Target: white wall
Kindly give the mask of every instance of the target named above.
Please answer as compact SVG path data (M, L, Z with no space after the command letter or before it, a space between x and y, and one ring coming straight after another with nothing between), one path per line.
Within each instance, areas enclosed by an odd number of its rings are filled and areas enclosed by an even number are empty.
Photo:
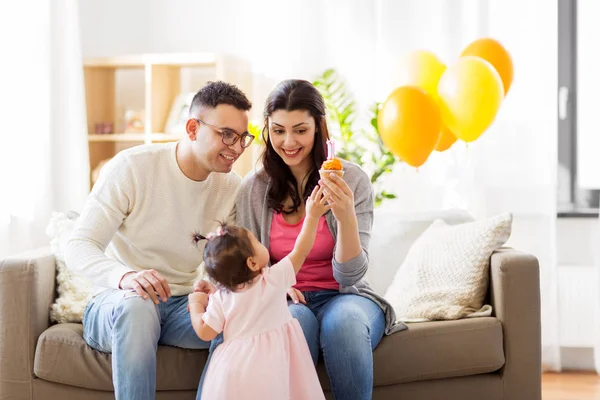
M559 218L557 226L557 251L559 284L558 289L558 313L560 317L559 335L561 348L561 360L563 369L580 370L594 370L594 347L598 346L597 336L598 332L597 328L600 324L598 312L598 301L600 294L600 282L598 274L598 267L600 263L598 248L600 237L600 225L597 218Z
M81 2L82 44L84 57L103 56L149 52L217 52L233 54L251 60L255 74L254 97L256 108L260 109L267 94L279 80L292 77L311 80L328 66L327 44L324 40L322 2L318 0L305 1L300 8L291 1L262 0L246 1L224 0L218 2L202 0L181 0L174 2L158 0L132 0L125 2L118 0L109 0L100 2ZM369 0L360 2L367 6ZM336 2L327 2L333 7Z
M364 112L375 99L383 100L391 90L389 82L393 77L393 58L416 46L434 46L433 50L449 55L447 43L462 38L466 30L447 16L449 12L460 13L467 3L463 0L452 2L452 7L446 0L423 0L417 3L409 0L308 0L300 3L290 0L222 0L218 2L202 0L181 0L170 2L159 0L106 0L101 2L80 2L83 56L88 57L148 52L224 52L244 57L252 62L255 75L254 99L257 107L261 109L265 97L278 81L288 78L313 79L326 68L335 67L347 80Z

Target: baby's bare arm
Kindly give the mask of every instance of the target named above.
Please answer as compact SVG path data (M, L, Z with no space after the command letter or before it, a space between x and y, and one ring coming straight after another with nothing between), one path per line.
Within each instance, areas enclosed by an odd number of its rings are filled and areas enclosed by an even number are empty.
M210 341L216 337L218 333L205 323L202 317L206 311L203 305L199 303L190 303L190 313L192 325L194 330L200 339L206 341Z
M317 231L319 218L307 215L305 218L301 232L296 240L294 248L289 256L295 271L297 274L311 250L315 241Z
M207 341L214 339L219 334L207 325L202 318L208 306L209 298L208 294L201 292L193 292L188 297L188 308L189 308L192 325L194 330L200 339Z
M306 214L300 234L296 240L294 248L289 255L289 257L297 274L313 247L316 237L320 217L331 207L327 204L326 198L323 195L323 188L317 185L307 200L306 205Z

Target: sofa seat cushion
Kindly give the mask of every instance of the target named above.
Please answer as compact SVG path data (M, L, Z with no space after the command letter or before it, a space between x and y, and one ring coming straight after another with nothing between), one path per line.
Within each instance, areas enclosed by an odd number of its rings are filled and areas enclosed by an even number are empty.
M374 386L382 386L414 381L465 376L498 371L504 364L502 325L495 317L410 324L408 330L384 337L374 352ZM81 324L59 324L51 327L41 334L37 344L34 368L35 375L43 380L91 389L109 391L113 390L110 354L101 353L90 348L82 338L83 329ZM208 355L208 350L191 350L159 345L157 359L157 390L196 390ZM324 390L330 389L322 359L317 370Z
M505 361L503 347L502 325L498 319L491 317L446 321L438 321L409 324L409 329L383 338L374 352L374 386L382 386L415 381L465 376L493 372L501 368Z
M41 334L36 349L34 372L37 377L50 381L90 389L109 391L113 391L111 361L110 354L95 351L83 341L83 328L82 324L66 323L52 326ZM196 390L208 355L208 350L198 350L182 349L169 346L159 346L157 356L157 390Z

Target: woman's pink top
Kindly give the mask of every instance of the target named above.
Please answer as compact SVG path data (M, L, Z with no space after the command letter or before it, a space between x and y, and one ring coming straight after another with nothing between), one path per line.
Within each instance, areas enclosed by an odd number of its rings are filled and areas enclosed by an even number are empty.
M335 242L327 224L325 216L322 216L319 220L315 243L308 256L297 275L295 288L301 291L317 291L327 289L339 290L339 283L333 278L332 259ZM296 224L290 224L285 221L282 213L275 212L273 216L270 232L270 254L272 263L278 262L288 255L293 250L295 242L301 231L304 218Z

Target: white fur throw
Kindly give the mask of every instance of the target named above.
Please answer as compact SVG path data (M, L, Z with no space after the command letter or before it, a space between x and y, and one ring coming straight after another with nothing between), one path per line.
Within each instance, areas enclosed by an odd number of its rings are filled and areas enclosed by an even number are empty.
M483 304L488 290L489 282L489 265L491 254L507 242L510 236L512 225L512 214L505 213L494 217L453 226L447 224L442 220L436 220L415 242L409 251L404 262L396 274L384 297L391 303L395 310L399 320L406 322L417 322L437 320L451 320L470 317L491 315L491 306Z
M54 212L46 231L47 234L51 239L50 245L56 260L56 279L58 296L51 307L50 314L51 320L58 323L75 323L82 322L84 310L93 294L93 289L89 280L76 274L66 267L64 259L64 248L73 228L75 222L79 215L75 212L63 213Z

